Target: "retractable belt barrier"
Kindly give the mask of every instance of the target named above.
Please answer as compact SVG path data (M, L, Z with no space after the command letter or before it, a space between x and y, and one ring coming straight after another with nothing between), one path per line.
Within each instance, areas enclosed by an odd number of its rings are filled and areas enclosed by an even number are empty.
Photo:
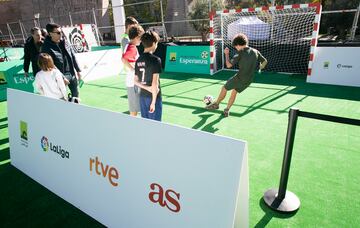
M289 173L292 154L293 147L294 143L297 120L299 116L302 117L320 120L353 125L360 126L360 120L356 119L347 118L309 112L301 111L297 108L291 108L289 112L289 117L287 133L285 147L280 180L280 184L278 189L273 188L266 191L263 198L268 207L276 211L281 212L289 213L294 212L298 210L300 206L300 201L298 197L293 193L286 190L287 186Z

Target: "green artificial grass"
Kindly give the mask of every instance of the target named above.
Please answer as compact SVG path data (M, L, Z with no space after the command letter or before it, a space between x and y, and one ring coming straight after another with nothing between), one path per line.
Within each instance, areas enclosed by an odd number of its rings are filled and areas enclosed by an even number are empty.
M296 214L279 214L267 208L262 201L263 193L270 188L278 188L287 127L288 112L291 107L297 107L304 111L360 119L360 88L313 84L306 83L304 77L265 73L256 76L254 83L246 90L238 96L228 118L223 118L221 114L226 104L220 104L220 110L206 112L202 100L205 95L217 96L220 88L234 72L222 72L213 76L172 73L161 73L161 84L163 96L163 122L200 130L248 141L250 200L250 227L356 227L360 222L360 201L357 196L360 180L360 127L299 117L287 190L293 191L300 199L302 205ZM7 127L6 102L0 102L0 109L0 182L0 195L1 199L0 210L1 226L79 226L96 227L102 225L41 186L9 164L9 150ZM126 91L123 76L118 76L85 83L81 90L82 104L128 114Z

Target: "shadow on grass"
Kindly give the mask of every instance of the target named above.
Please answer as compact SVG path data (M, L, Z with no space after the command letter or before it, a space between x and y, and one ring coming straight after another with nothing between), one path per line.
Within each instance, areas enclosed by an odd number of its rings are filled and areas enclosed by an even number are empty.
M214 115L212 114L200 114L202 115L197 115L201 118L199 122L197 122L193 127L192 125L192 129L198 129L204 125L206 123L207 119L211 117L212 116Z
M258 222L254 227L257 228L262 228L267 226L271 220L272 218L287 219L292 217L296 215L298 211L297 211L293 213L280 213L273 210L269 208L266 204L263 199L263 197L261 197L259 201L259 205L261 208L265 213L264 215Z
M4 144L9 143L9 138L3 138L5 139L0 139L0 146Z
M219 115L217 119L204 126L201 130L212 133L214 133L220 129L214 127L214 125L220 122L224 117L223 115Z
M19 170L10 164L0 166L0 177L1 183L7 183L0 186L0 195L4 196L0 204L1 217L3 218L1 221L1 227L104 227L104 226L72 205L51 192L41 185L27 176Z
M2 122L6 122L8 119L9 118L5 117L0 119L0 124Z
M308 96L324 97L328 98L345 99L349 100L360 101L360 88L356 87L343 86L308 83L306 81L307 76L303 75L292 75L275 73L265 72L261 73L263 74L256 74L254 79L254 83L273 85L286 86L290 86L295 87L288 93L293 94L300 94ZM235 71L222 71L214 75L191 74L179 73L162 73L160 78L166 79L181 80L202 79L210 79L214 80L225 81L236 73Z

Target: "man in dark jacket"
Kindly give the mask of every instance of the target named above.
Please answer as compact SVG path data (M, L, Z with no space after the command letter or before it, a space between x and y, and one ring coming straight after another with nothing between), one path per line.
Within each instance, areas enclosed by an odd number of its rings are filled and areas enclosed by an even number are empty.
M53 59L55 65L58 69L60 71L64 74L64 80L66 84L68 84L72 97L79 97L78 82L81 78L80 69L75 56L73 49L70 45L65 39L62 35L62 31L61 30L60 25L51 23L46 25L46 29L48 33L48 35L45 39L44 43L41 49L41 52L49 54Z
M35 27L30 30L31 32L31 37L28 38L25 44L24 49L24 68L25 76L28 76L30 61L32 64L33 75L35 76L38 71L40 71L40 70L37 63L40 50L41 47L43 43L43 38L41 34L41 30L37 27Z

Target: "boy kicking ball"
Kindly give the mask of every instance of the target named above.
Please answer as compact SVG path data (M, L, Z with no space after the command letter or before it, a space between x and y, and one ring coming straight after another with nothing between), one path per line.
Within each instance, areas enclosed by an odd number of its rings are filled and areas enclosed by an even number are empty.
M228 101L227 106L223 111L224 117L229 117L229 111L235 100L238 93L240 93L248 87L252 83L255 73L256 68L259 60L260 64L259 68L260 70L264 69L267 64L267 60L263 57L261 53L257 50L248 46L248 39L246 35L240 33L235 36L232 42L232 46L237 50L237 54L230 60L229 55L229 49L225 47L224 53L225 55L226 67L230 68L235 65L238 65L239 70L234 76L230 78L222 88L216 101L210 104L205 107L206 109L211 110L219 109L219 105L222 100L226 97L227 91L231 90L231 95Z

